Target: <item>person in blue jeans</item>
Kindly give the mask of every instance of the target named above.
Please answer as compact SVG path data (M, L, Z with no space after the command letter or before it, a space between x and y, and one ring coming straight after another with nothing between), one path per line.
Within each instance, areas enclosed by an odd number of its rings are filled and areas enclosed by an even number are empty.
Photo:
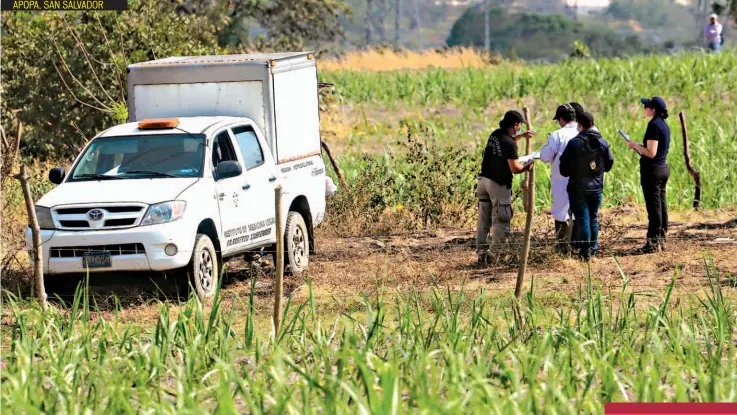
M598 212L602 202L602 196L604 184L604 173L610 171L614 162L609 145L595 127L594 118L590 113L585 112L577 116L579 134L570 140L560 158L560 172L562 176L570 178L567 188L571 210L577 221L576 234L574 238L578 243L581 259L587 261L598 253L598 235L599 229Z

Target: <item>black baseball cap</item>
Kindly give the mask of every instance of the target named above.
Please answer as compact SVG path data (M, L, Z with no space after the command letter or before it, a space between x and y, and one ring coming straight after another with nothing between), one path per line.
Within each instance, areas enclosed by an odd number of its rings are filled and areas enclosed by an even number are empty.
M594 118L592 114L588 112L582 112L584 113L578 115L576 119L578 124L585 129L587 129L595 125Z
M562 117L566 118L575 119L576 117L576 112L573 106L569 104L561 104L556 110L555 116L554 116L553 120L557 120Z
M500 123L503 128L509 128L515 125L524 121L524 117L518 111L514 110L510 110L505 113L504 117Z
M641 98L641 102L645 108L651 108L655 110L659 113L665 111L667 108L664 100L661 97L655 96L651 98Z

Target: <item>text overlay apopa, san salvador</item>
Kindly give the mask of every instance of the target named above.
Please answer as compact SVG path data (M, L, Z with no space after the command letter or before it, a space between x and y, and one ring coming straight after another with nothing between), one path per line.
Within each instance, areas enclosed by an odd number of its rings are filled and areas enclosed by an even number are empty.
M128 10L128 0L0 0L1 11L91 11L114 10Z

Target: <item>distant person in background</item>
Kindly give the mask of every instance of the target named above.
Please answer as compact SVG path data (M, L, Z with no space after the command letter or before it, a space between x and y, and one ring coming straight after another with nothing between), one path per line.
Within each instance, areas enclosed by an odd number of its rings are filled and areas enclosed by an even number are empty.
M570 255L571 229L571 221L569 200L567 190L568 178L561 175L559 167L560 157L571 139L578 135L578 126L576 122L576 113L574 107L570 104L563 104L557 107L553 120L557 121L560 128L551 133L540 151L540 160L552 164L551 173L551 185L552 205L551 214L555 220L556 243L556 252L563 255Z
M707 46L711 51L716 53L720 50L723 43L723 29L722 25L718 21L718 17L715 13L710 16L710 23L705 26L704 31L704 36Z
M479 202L476 244L479 265L487 265L490 255L488 237L491 230L492 247L499 247L506 239L511 229L510 223L513 215L512 204L512 184L513 174L519 174L529 170L533 163L522 165L519 161L518 150L516 139L535 136L534 130L521 133L521 126L524 120L523 116L517 111L507 111L499 124L499 128L492 132L488 139L484 152L481 170L478 180L476 192Z
M610 171L614 162L608 143L604 140L599 132L593 129L595 125L593 116L587 112L583 112L577 119L579 134L569 142L560 158L560 172L562 176L570 178L567 188L571 209L577 220L577 234L574 238L578 241L579 252L581 259L587 262L595 255L594 246L598 246L598 237L599 229L598 212L602 202L604 179L604 173Z
M641 251L645 253L659 252L665 249L665 241L668 225L668 215L666 199L666 186L670 175L670 171L667 160L670 144L670 129L665 120L669 117L664 99L656 96L649 99L641 98L645 116L650 119L645 133L643 146L631 140L627 145L641 154L640 163L641 185L643 190L648 216L647 242Z

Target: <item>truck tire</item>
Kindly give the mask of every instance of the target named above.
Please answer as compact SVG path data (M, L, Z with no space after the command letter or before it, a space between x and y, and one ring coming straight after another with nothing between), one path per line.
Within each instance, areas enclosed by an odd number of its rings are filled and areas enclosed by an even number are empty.
M284 243L286 260L285 263L288 267L287 271L292 275L299 276L307 270L309 262L309 234L304 219L300 213L291 210L288 215L285 228L285 239Z
M211 239L206 234L197 234L192 255L187 272L189 276L196 295L201 300L207 299L213 297L217 288L220 271L218 263L217 254Z

